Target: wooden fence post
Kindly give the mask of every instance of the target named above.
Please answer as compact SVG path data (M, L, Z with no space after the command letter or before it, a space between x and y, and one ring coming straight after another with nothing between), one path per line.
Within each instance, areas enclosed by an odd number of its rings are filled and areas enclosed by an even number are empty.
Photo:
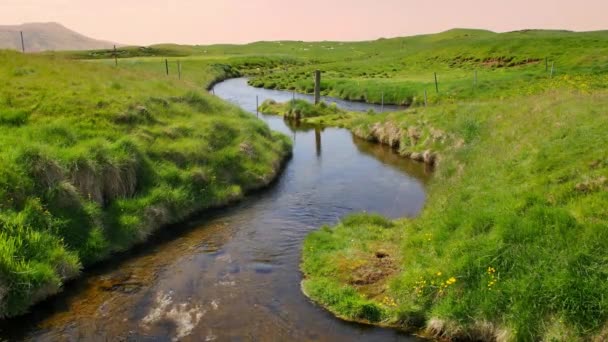
M114 45L113 52L115 61L115 65L117 68L118 64L117 53L116 45Z
M20 31L21 42L22 48L22 52L25 53L25 49L24 40L23 31Z
M436 92L437 93L439 93L438 84L437 74L435 71L434 76L435 82Z
M166 73L167 77L169 74L169 72L168 59L165 59Z
M315 73L315 77L314 96L314 103L315 105L319 103L320 101L321 76L321 72L320 70L316 70Z
M552 61L550 74L550 78L552 78L554 74L554 61Z
M317 156L320 156L322 152L321 132L321 128L317 127L315 129L315 140L316 150Z
M179 60L177 61L178 71L178 79L181 80L181 61Z
M474 85L476 88L478 81L478 73L477 69L475 69L474 74Z

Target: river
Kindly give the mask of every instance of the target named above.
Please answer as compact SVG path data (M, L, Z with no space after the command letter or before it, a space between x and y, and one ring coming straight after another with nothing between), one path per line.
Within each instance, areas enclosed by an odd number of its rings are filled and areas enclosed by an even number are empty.
M33 308L31 314L0 323L0 340L75 341L227 341L346 341L416 341L414 337L393 330L348 323L337 319L305 298L300 291L301 274L299 270L301 244L307 233L327 224L334 224L347 214L360 211L377 212L394 218L418 215L425 201L425 184L431 175L424 165L401 158L388 148L360 140L344 129L292 126L279 117L259 115L271 128L289 135L295 140L293 157L276 183L267 189L253 194L230 208L211 211L186 223L164 229L149 242L87 271L80 279L67 284L63 293ZM214 94L255 114L256 95L260 102L269 97L282 102L293 97L290 92L259 89L248 86L245 79L235 79L216 84ZM339 101L339 106L362 111L379 106Z

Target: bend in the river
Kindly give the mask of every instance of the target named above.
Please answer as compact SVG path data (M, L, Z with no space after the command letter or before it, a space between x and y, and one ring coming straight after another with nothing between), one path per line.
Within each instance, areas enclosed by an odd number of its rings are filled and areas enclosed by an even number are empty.
M276 184L230 208L210 212L189 223L167 228L150 242L89 271L82 279L69 284L63 294L33 308L33 314L2 323L0 337L12 340L29 339L44 341L69 340L147 340L154 341L187 340L256 340L267 341L290 340L416 340L396 331L343 322L309 302L300 291L301 276L299 268L301 242L309 232L325 224L333 224L349 213L360 211L378 212L391 217L414 216L421 210L425 199L424 185L429 176L423 165L401 158L388 148L357 139L345 129L292 126L275 116L261 116L273 129L291 135L295 141L293 158ZM260 101L270 98L280 101L291 99L292 93L249 87L244 79L232 79L216 85L215 94L255 114L256 95ZM378 106L341 101L337 104L350 110L367 110Z

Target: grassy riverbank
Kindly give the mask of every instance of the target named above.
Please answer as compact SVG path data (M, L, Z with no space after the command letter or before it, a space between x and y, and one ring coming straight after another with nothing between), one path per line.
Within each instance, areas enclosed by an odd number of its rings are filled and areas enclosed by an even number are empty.
M608 317L608 283L607 240L604 236L608 230L608 156L606 152L608 120L604 114L608 104L607 92L556 91L534 96L482 102L466 102L362 119L347 118L343 125L370 131L379 123L391 123L399 150L409 149L412 142L408 132L430 126L436 131L449 132L449 138L436 148L442 154L437 173L429 191L429 202L419 219L391 222L375 216L359 215L344 219L337 227L326 227L310 235L304 244L302 269L307 277L302 287L310 297L345 319L382 324L449 338L492 340L547 340L570 341L606 337Z
M260 109L264 112L299 118L303 123L346 127L359 137L392 146L401 155L425 162L427 152L438 170L429 190L429 203L418 219L391 221L375 215L358 214L345 218L336 227L325 227L309 235L304 244L302 268L305 275L302 288L306 295L343 319L394 327L438 338L492 341L563 341L604 340L608 334L608 301L603 299L608 290L608 263L605 255L608 245L604 236L608 226L608 159L606 144L608 93L601 87L581 88L587 77L608 79L606 75L566 76L553 81L562 83L557 90L529 96L523 90L507 99L473 100L408 109L402 112L381 114L346 113L323 104L315 105L292 101L285 103L265 102ZM579 85L568 81L579 78Z
M403 156L436 164L437 173L429 189L429 202L419 219L390 221L377 216L357 215L345 219L335 227L325 227L307 237L303 251L304 292L342 318L401 328L444 338L519 341L605 339L608 334L607 265L605 255L608 212L608 165L605 110L608 106L608 32L523 31L499 34L480 30L452 30L440 34L349 43L329 42L263 42L240 46L193 47L189 57L179 57L188 64L207 63L215 58L250 78L252 86L312 93L312 70L323 70L322 93L346 99L379 103L384 93L384 102L411 105L405 112L372 115L344 113L325 105L314 106L297 101L284 104L266 103L261 110L292 116L309 123L347 127L358 136L393 146ZM162 76L162 58L150 57L132 61L134 65ZM437 72L438 92L433 80Z
M0 247L0 313L19 314L29 303L57 290L63 280L75 275L80 267L143 239L153 229L205 207L224 203L270 180L290 144L239 111L197 91L197 87L228 76L246 75L254 86L312 92L312 70L323 69L323 94L361 101L395 103L412 105L407 111L374 115L346 113L326 105L313 106L300 101L264 104L265 111L292 116L309 123L347 127L358 136L393 146L401 155L435 164L437 173L430 187L428 205L417 219L391 221L378 216L357 214L309 235L303 249L304 292L341 318L396 327L444 338L513 341L548 341L605 340L608 335L608 260L604 254L608 247L608 156L606 151L608 122L608 32L523 31L500 34L478 30L452 30L440 34L362 42L262 42L241 46L165 46L120 49L119 68L112 69L111 50L32 57L2 52L2 77L9 80L0 93L0 143L12 147L0 153L0 185L2 240ZM94 61L68 63L61 55ZM182 63L182 80L178 82L177 59ZM435 91L434 71L438 73L439 91ZM170 76L166 77L165 58L169 59ZM423 106L426 89L428 106Z
M0 295L0 318L24 313L30 305L61 290L63 282L78 275L81 269L144 240L157 229L180 221L201 210L226 204L242 197L246 192L266 185L273 180L291 149L291 144L287 137L271 132L267 126L250 115L205 93L201 87L218 78L227 77L230 70L206 63L199 73L202 77L178 81L174 78L161 77L142 68L114 68L104 63L70 61L58 56L29 56L0 50L0 147Z
M608 225L608 157L603 147L607 142L608 74L606 54L608 35L604 32L579 33L548 31L530 31L499 34L484 31L454 30L442 34L358 43L314 43L302 49L316 49L305 65L264 69L254 74L250 84L261 87L312 92L312 70L324 70L323 94L378 103L384 91L385 102L407 104L413 107L403 112L371 115L327 110L330 106L303 104L299 100L283 104L267 102L261 111L295 117L307 123L346 127L361 137L393 146L401 155L437 164L437 172L429 190L429 202L418 219L390 221L377 216L359 214L346 218L335 227L325 227L309 236L304 245L302 268L306 278L301 287L308 296L343 319L396 327L446 339L517 341L548 341L605 340L608 335L608 285L607 241L604 236ZM439 93L435 91L433 73L438 71ZM297 50L298 42L285 42L280 44ZM428 95L428 107L424 107L424 89ZM362 53L341 54L345 49ZM306 58L308 51L298 55Z
M316 106L295 101L263 104L260 110L313 124L346 127L359 137L392 146L400 155L437 165L437 172L429 190L429 202L419 219L390 221L379 216L360 214L345 218L336 227L325 227L307 237L303 250L303 292L341 318L399 328L440 338L493 341L548 341L605 340L608 335L608 282L607 241L604 236L608 226L608 156L605 151L608 101L608 62L602 54L608 48L606 32L583 33L532 31L498 34L482 31L454 30L442 34L358 43L364 53L349 60L336 51L316 51L317 61L303 66L263 71L250 81L255 86L312 92L312 69L324 70L323 94L378 103L384 91L385 102L413 105L406 111L382 114L346 113L322 104ZM356 50L356 45L323 43L325 47ZM435 92L431 70L439 71L439 93ZM374 54L367 50L382 46L386 49ZM428 107L424 107L424 89L428 95ZM479 80L474 83L475 69Z
M278 103L272 100L268 100L262 103L259 108L260 112L265 114L280 115L288 119L301 120L313 123L312 119L321 117L324 118L333 117L341 115L345 118L347 114L346 111L340 109L334 104L329 105L321 101L317 106L307 101L294 99L294 100L284 103Z

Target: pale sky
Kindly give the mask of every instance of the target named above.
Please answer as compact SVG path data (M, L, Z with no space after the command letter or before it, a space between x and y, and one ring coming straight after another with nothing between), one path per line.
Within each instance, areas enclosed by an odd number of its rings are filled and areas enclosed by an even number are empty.
M579 31L608 29L608 0L308 0L300 1L278 0L0 0L0 25L55 21L83 34L96 38L127 44L139 44L143 45L168 42L189 44L240 43L264 40L363 40L437 32L457 27L490 29L499 32L531 28L564 29Z

